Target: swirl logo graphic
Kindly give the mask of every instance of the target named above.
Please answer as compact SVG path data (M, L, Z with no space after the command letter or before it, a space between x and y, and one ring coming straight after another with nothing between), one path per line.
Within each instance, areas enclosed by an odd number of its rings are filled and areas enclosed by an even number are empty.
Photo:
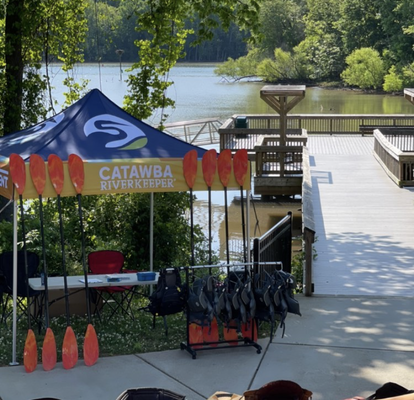
M65 114L61 113L35 126L23 131L25 135L8 141L8 146L17 144L21 144L29 142L46 133L60 124L64 118Z
M120 139L111 141L105 144L105 148L117 148L123 150L134 150L142 148L147 144L148 140L143 131L131 123L121 118L108 114L104 114L93 117L84 124L84 132L86 137L95 133L106 134L123 137Z

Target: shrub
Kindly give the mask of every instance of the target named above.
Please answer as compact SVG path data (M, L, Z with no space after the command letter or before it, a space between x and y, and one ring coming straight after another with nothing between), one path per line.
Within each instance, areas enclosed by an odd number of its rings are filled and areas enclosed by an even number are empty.
M393 65L390 69L388 74L384 77L384 80L383 89L388 92L393 92L400 91L402 90L404 86L402 77L398 74L395 66Z
M346 83L352 86L356 86L363 89L377 89L382 85L385 72L382 59L377 51L371 48L361 48L351 53L346 59L347 68L342 72L341 77Z

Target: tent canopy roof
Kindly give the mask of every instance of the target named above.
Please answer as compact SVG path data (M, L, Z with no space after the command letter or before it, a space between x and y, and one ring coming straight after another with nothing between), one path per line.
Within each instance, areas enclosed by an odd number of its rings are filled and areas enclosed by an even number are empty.
M58 155L64 163L65 179L62 196L71 196L76 194L68 174L67 161L70 154L77 154L85 163L85 181L83 194L101 194L116 193L186 191L188 187L183 174L183 157L191 150L195 150L198 158L197 178L193 190L206 190L206 184L203 178L201 160L207 150L190 144L160 131L133 117L118 106L97 89L93 89L81 99L60 113L32 127L0 138L0 195L9 198L13 197L13 185L9 176L9 156L14 153L19 154L28 164L31 154L38 154L46 163L50 154ZM34 198L38 196L30 177L30 172L27 164L26 169L26 187L23 198ZM47 173L44 197L52 197L56 195ZM220 190L223 188L217 176L212 190ZM238 188L236 181L231 179L228 188Z
M192 149L196 149L200 158L206 150L187 143L164 133L133 117L118 106L97 89L93 89L80 100L56 115L32 127L0 138L0 161L14 153L20 154L26 160L32 154L39 154L46 161L50 154L57 154L63 160L67 160L70 153L74 153L80 156L83 160L92 161L111 161L117 159L156 158L179 158Z

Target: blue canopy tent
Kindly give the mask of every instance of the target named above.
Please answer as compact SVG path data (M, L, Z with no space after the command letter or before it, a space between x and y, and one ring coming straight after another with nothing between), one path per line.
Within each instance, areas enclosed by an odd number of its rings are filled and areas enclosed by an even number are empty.
M65 176L69 176L67 165L68 156L75 153L84 161L85 177L83 195L95 195L115 193L188 191L188 187L183 174L183 156L191 150L196 150L198 159L197 175L193 190L206 190L201 167L201 159L206 150L180 140L162 132L131 116L109 99L97 89L93 89L80 100L56 115L30 128L0 138L0 195L14 201L15 218L14 250L17 254L17 195L9 171L9 156L14 153L19 154L26 161L26 176L30 178L29 165L29 156L38 153L46 162L49 154L56 154L63 160ZM16 293L13 299L14 312L13 317L13 347L12 364L16 362ZM39 197L31 180L27 178L23 198L27 199ZM76 192L69 178L65 180L62 196L75 196ZM47 175L43 197L55 197L56 193ZM229 190L240 188L232 175L228 185ZM216 178L211 190L222 190L223 186ZM17 256L15 255L14 276L17 277ZM245 190L250 189L250 180L247 180ZM14 294L18 290L15 278Z

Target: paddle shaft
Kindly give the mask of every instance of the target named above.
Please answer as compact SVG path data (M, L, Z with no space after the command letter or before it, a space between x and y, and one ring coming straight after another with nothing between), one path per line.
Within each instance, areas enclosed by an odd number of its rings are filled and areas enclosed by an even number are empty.
M90 298L88 282L88 275L86 265L85 242L85 238L83 224L83 219L81 201L81 195L79 192L77 195L80 225L81 235L82 260L85 284L86 304L88 320L88 323L91 324Z
M193 197L193 190L194 189L190 188L190 226L191 236L190 240L191 252L191 265L194 266L195 264L195 258L194 239L194 224Z
M246 247L246 229L245 224L244 207L243 190L243 186L240 186L241 202L241 219L242 225L243 245L243 255L244 263L248 262L247 261Z
M229 233L228 214L228 205L227 192L227 188L228 187L224 186L224 191L225 211L225 230L226 244L226 248L227 264L231 263L230 262L229 242Z
M48 328L49 326L49 304L48 281L48 274L46 260L45 242L44 231L43 216L43 212L42 195L43 194L39 193L39 207L40 221L41 239L42 243L43 263L43 271L44 277L45 295L44 294L45 301L45 327Z
M208 218L209 238L209 265L213 264L212 263L212 218L211 213L212 215L211 207L212 209L211 200L211 188L209 185L208 190Z
M61 246L62 258L62 264L64 283L65 306L67 325L68 326L70 325L70 321L69 298L69 294L67 280L66 258L65 255L64 237L63 222L62 216L61 197L59 193L57 197L60 231Z
M23 209L23 199L21 194L19 194L19 198L21 214L22 233L23 245L24 258L25 268L25 274L26 280L25 278L27 298L29 302L30 297L29 278L28 262L27 255L26 239L25 232L24 212ZM30 331L31 327L31 316L29 306L28 308L27 314L28 316L28 328Z

